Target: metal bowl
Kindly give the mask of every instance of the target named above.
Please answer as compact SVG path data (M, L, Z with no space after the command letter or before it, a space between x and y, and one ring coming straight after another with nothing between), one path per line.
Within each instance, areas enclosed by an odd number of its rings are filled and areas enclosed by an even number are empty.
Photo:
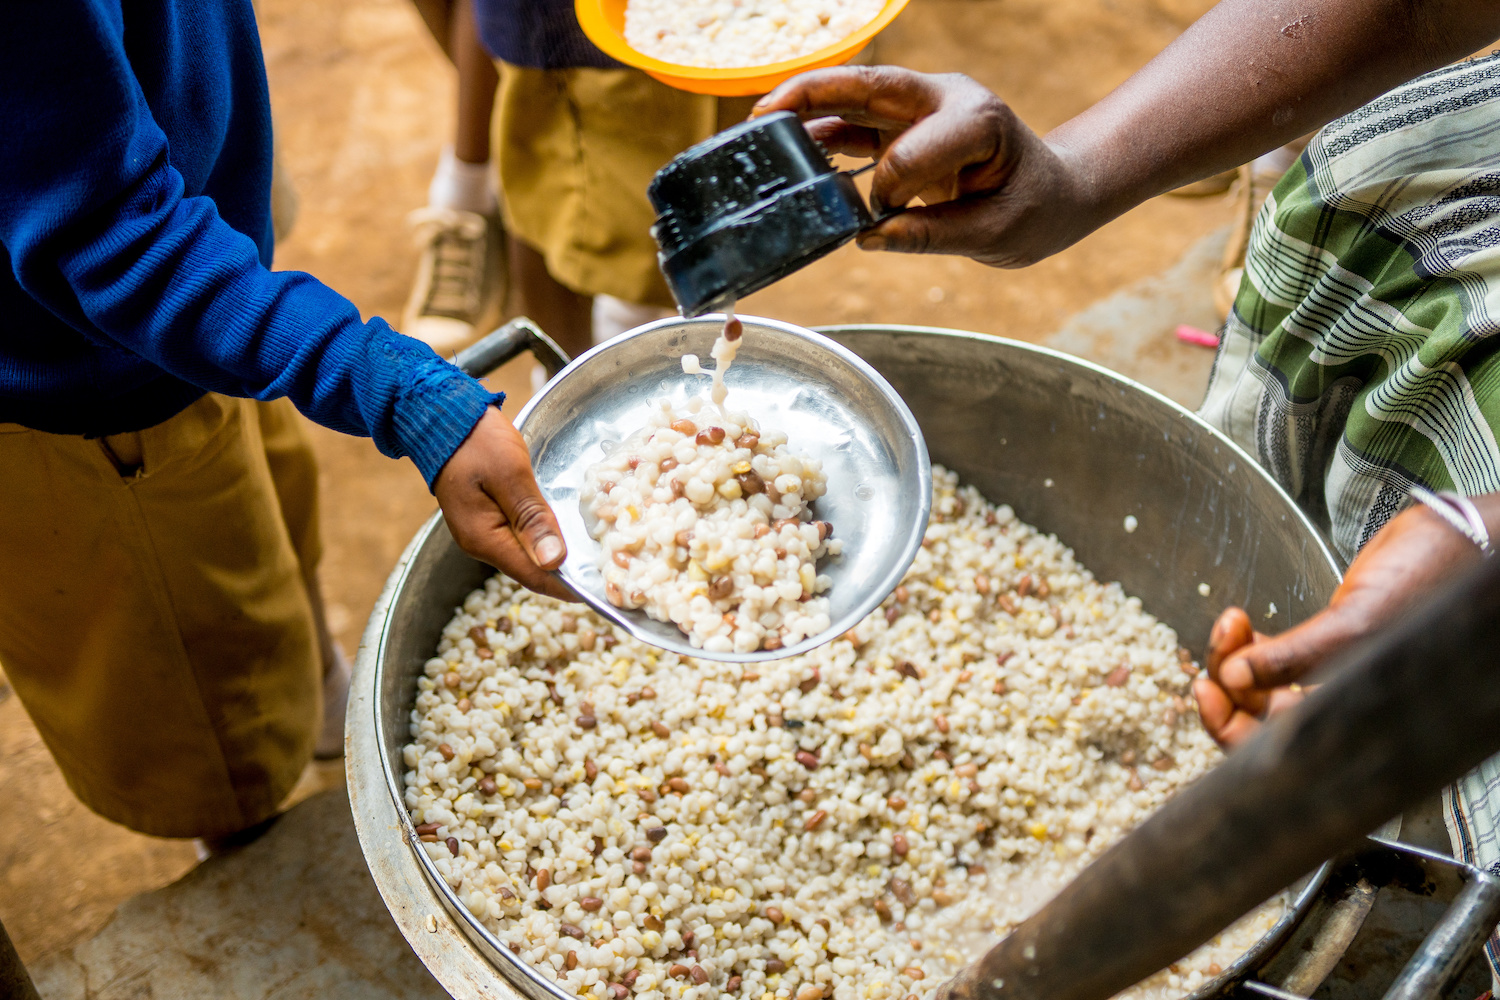
M933 456L993 500L1009 503L1021 518L1061 538L1099 578L1117 580L1193 649L1201 652L1216 614L1228 602L1247 607L1268 632L1290 627L1322 607L1339 581L1339 566L1312 523L1241 449L1189 412L1148 389L1095 365L1029 345L967 333L908 327L848 327L823 331L886 376L916 415ZM456 606L494 571L460 551L437 516L415 536L376 603L357 657L347 721L347 778L358 836L376 884L408 942L444 988L459 1000L526 996L535 1000L571 1000L510 953L464 908L421 850L403 802L403 756L417 679ZM1222 976L1194 992L1194 1000L1221 995L1289 949L1301 950L1327 866L1299 886L1291 912ZM1139 521L1133 534L1122 527L1127 514Z
M802 654L836 637L865 617L897 586L918 550L931 512L931 468L921 429L904 402L881 375L848 349L812 331L772 320L741 316L745 331L740 353L726 375L729 407L753 414L763 429L785 431L792 449L822 460L829 491L813 504L818 517L831 523L843 544L842 555L822 560L817 571L830 577L830 628L787 648L743 653L709 653L691 646L676 625L611 605L598 564L600 545L589 533L579 501L586 469L644 425L662 399L678 404L707 395L708 377L684 374L679 360L685 352L707 356L723 325L723 317L653 322L612 340L575 360L521 411L516 423L529 445L538 483L558 518L569 551L558 575L594 609L644 642L688 656L745 663Z

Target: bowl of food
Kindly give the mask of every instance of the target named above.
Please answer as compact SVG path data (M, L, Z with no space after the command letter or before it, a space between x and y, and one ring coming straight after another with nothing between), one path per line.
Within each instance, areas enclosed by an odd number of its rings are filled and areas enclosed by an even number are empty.
M844 347L811 331L772 319L662 319L614 339L575 360L522 410L517 423L531 448L538 483L556 514L570 553L558 573L596 612L641 640L682 655L751 662L807 652L861 621L897 585L919 549L930 509L931 470L919 425L885 378Z
M732 4L716 0L575 0L577 19L588 38L608 55L678 89L719 96L761 95L800 72L849 62L902 11L908 0L745 0Z
M720 996L807 1000L924 997L1028 914L1085 864L1218 758L1192 711L1187 688L1218 610L1235 602L1278 631L1316 613L1337 585L1340 569L1314 526L1245 452L1183 408L1115 374L1057 353L984 336L906 326L823 331L889 380L919 421L934 462L931 522L902 585L839 639L801 655L747 665L698 659L653 649L591 610L531 595L461 552L437 517L415 537L376 605L359 654L349 712L349 785L360 842L393 916L417 954L454 997L526 996L532 1000L711 1000ZM1297 941L1323 881L1321 873L1285 892L1131 996L1217 998Z

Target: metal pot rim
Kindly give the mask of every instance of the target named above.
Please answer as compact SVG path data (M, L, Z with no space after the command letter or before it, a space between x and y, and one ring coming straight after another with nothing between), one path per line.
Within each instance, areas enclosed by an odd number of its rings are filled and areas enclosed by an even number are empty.
M531 1000L577 1000L543 977L502 943L463 905L420 846L392 763L385 752L387 735L378 703L395 600L405 587L414 558L443 524L440 512L427 521L407 546L374 606L357 654L346 729L346 772L357 834L378 888L401 931L425 965L451 994L469 985L474 997L500 995ZM1226 447L1258 475L1275 485L1268 475L1242 448L1195 414L1160 393L1100 365L1055 350L1005 338L942 328L887 324L856 324L814 328L820 333L854 335L868 332L997 342L1086 370L1157 400ZM1246 970L1281 945L1305 917L1328 878L1333 863L1327 861L1302 881L1286 914L1230 966L1181 1000L1207 1000L1243 976ZM1340 565L1307 515L1288 500L1288 504L1331 565ZM414 857L431 893L422 893L400 869ZM473 962L468 947L477 945L486 960ZM501 967L512 969L525 985L508 979ZM431 907L433 893L439 906Z

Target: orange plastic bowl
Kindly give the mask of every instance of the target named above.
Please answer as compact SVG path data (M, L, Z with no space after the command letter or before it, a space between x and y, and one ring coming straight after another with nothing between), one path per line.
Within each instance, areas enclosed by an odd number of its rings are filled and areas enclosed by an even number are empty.
M907 0L887 0L879 14L865 26L835 44L798 58L761 66L725 68L706 68L669 63L649 57L630 46L624 39L624 17L627 0L575 0L575 9L580 25L591 42L615 60L640 69L661 82L685 91L720 96L742 96L763 94L794 75L812 69L843 64L856 56L874 36L886 27L906 5Z

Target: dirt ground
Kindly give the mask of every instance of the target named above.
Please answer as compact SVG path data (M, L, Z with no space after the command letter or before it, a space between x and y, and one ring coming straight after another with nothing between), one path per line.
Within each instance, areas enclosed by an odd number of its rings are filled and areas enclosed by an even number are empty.
M424 201L426 184L452 120L452 72L406 0L262 0L259 6L282 157L301 197L297 229L278 251L277 267L310 271L352 298L367 315L399 316L415 259L403 216ZM809 325L854 322L912 323L963 328L1036 342L1088 304L1173 264L1195 241L1231 220L1227 201L1163 198L1144 205L1066 252L1025 271L995 271L963 260L866 254L850 247L741 304L741 310ZM1054 126L1107 93L1211 5L1207 0L916 0L878 41L878 60L923 70L967 72L1001 93L1038 130ZM9 822L0 825L0 916L27 961L92 935L128 896L175 880L196 863L192 845L137 836L89 813L67 790L17 699L0 681L0 795ZM324 579L332 625L346 649L353 651L372 603L403 547L436 506L412 466L383 459L368 441L313 428L323 468ZM519 403L526 396L526 370L517 364L493 379ZM306 775L302 792L341 778L337 766Z

